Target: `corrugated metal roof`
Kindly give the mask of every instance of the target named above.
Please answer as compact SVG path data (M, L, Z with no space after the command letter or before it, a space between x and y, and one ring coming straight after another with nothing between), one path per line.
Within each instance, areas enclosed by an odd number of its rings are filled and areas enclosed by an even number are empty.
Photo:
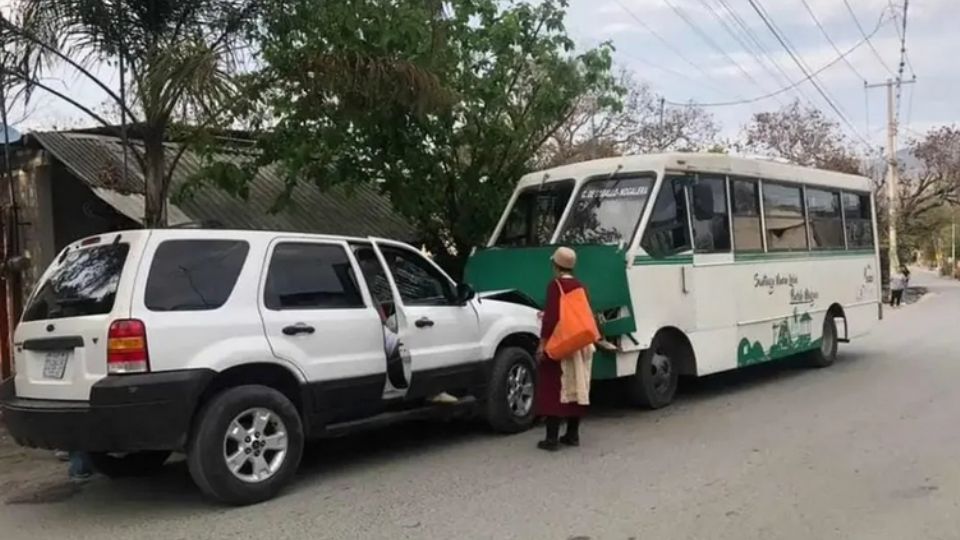
M216 221L229 228L291 231L356 236L377 236L409 241L416 239L414 228L394 211L388 198L368 185L338 186L322 191L311 181L299 182L288 205L280 212L271 214L269 210L285 188L284 180L275 167L269 166L261 169L249 186L249 198L242 199L215 187L199 187L188 200L169 206L168 214L171 224L189 221ZM30 133L31 138L65 166L70 172L89 186L97 196L135 221L142 222L144 182L133 156L129 157L127 179L122 178L123 148L119 138L100 135L63 132ZM201 157L186 150L174 172L172 194L202 169ZM217 158L239 165L250 158L242 153L222 152ZM176 144L167 144L167 159L171 161L179 148Z

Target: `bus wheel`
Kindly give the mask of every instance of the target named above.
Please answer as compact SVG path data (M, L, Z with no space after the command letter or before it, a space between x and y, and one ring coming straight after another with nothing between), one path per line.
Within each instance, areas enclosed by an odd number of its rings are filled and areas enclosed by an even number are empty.
M636 374L627 380L627 395L631 403L637 406L652 409L661 408L671 403L678 385L679 369L678 355L676 349L667 337L659 333L654 339L650 347L641 354L638 360Z
M832 312L828 312L824 320L823 329L820 347L812 351L808 355L808 362L812 367L821 368L831 366L835 361L838 349L837 330L834 316Z

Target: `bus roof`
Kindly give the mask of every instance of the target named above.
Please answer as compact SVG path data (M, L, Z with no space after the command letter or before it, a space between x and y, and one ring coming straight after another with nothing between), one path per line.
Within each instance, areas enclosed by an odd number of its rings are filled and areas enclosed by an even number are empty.
M520 188L541 183L567 179L607 175L617 172L625 173L650 171L657 172L662 170L708 172L793 182L865 192L873 191L873 182L866 177L794 165L761 158L752 158L713 153L677 153L670 153L621 156L576 163L530 173L524 176L519 183Z

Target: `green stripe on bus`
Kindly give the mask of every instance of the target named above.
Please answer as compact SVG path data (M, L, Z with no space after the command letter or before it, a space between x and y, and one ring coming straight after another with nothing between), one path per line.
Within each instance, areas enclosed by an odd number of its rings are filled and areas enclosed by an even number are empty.
M636 266L651 265L670 265L693 264L693 256L689 255L677 255L660 258L656 258L649 256L642 256L636 256L632 264Z
M875 254L873 250L838 250L836 251L772 252L765 253L761 252L734 253L734 262L740 263L782 261L809 260L854 257L871 257ZM675 255L659 258L643 255L634 257L633 266L676 265L693 264L693 255Z

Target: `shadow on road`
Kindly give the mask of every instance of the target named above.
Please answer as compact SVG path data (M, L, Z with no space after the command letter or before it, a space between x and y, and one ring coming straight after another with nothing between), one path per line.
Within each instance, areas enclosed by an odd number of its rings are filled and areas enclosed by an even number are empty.
M313 442L306 447L300 471L293 486L284 493L295 494L332 476L350 475L357 470L428 453L437 453L446 448L468 444L478 440L496 436L480 421L455 420L446 422L416 421L337 438ZM58 496L45 497L41 490L49 487L34 486L36 493L26 490L7 499L7 503L44 503L63 502L73 507L79 505L94 513L106 512L102 508L120 504L134 516L140 514L173 513L187 509L198 511L217 507L205 501L193 484L183 458L174 458L160 474L151 477L114 480L99 478L64 497ZM805 368L802 359L788 359L701 378L682 379L677 400L679 406L701 403L805 377L815 376L822 371ZM625 405L620 387L614 381L596 383L591 416L598 418L634 418L638 421L666 422L671 409L648 414ZM826 370L842 370L863 360L866 354L844 350L835 366Z

